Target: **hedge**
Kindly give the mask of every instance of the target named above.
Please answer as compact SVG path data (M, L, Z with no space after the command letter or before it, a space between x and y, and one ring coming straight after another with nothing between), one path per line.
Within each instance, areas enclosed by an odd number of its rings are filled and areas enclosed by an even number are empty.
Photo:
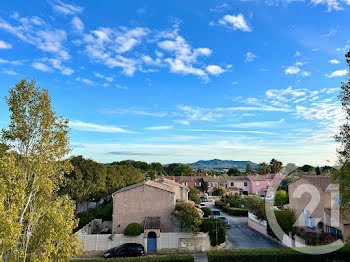
M215 204L216 207L219 208L225 212L231 215L236 216L248 216L248 209L236 208L227 206L224 202L220 201L216 201Z
M316 255L311 255L302 253L289 248L282 248L248 249L220 250L212 251L207 252L208 256L208 262L249 262L253 261L266 262L293 262L297 261L320 262L333 262L348 261L350 257L350 247L346 246L341 249L334 252L328 254Z
M103 259L105 258L97 259L75 259L70 261L72 262L76 261L79 262L107 262L105 261L112 262L137 262L141 261L158 262L166 262L170 261L177 262L194 262L194 257L191 255L159 255L155 256L147 256L141 257L123 258Z

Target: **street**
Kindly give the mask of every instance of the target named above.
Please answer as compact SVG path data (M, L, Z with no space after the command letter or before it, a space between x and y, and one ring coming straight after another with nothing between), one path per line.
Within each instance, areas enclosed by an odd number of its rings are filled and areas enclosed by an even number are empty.
M231 226L231 228L227 230L227 236L226 245L225 249L235 249L258 248L267 248L279 247L283 246L273 241L256 231L248 227L248 217L242 217L232 216L224 212L220 211L222 216L225 216L228 220ZM216 209L214 203L207 203L206 206L213 210Z

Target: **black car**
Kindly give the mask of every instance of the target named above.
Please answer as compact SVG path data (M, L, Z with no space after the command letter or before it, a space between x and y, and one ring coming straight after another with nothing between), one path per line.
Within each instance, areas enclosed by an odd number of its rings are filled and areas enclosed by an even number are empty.
M231 227L229 223L229 222L225 216L219 216L216 218L223 220L226 225L227 229L229 229Z
M105 253L103 257L105 258L124 257L132 257L143 256L145 255L144 248L141 244L131 243L127 243L120 245L121 246L109 250Z

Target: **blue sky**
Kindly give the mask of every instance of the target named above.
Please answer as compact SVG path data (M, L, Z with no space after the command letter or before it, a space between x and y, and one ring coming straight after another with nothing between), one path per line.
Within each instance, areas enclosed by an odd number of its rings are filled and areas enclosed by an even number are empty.
M56 0L40 1L13 1L3 2L0 8L0 96L4 97L10 87L23 78L35 79L38 85L49 90L56 111L71 121L71 143L74 155L80 154L101 162L108 162L128 159L165 162L187 162L216 158L236 160L267 161L274 157L286 163L334 164L337 159L336 152L337 145L332 139L344 117L337 98L341 81L346 77L345 53L350 47L350 0L309 0L301 1L285 0L205 1L201 0L131 1L63 1ZM2 99L0 103L0 125L5 126L8 121L7 107Z

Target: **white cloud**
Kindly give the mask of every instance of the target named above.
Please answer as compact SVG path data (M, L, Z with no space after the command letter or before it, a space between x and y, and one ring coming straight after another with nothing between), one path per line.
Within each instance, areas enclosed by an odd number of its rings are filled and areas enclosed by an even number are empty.
M257 57L254 53L250 52L246 53L245 57L245 61L248 62L253 62L256 58Z
M86 78L76 77L75 80L86 84L89 85L96 85L96 84L95 82L91 80Z
M343 69L345 70L338 70L334 71L329 74L326 74L326 77L331 78L336 77L340 77L344 76L348 73L347 69Z
M123 129L119 127L108 125L103 125L85 122L80 121L76 120L71 120L69 124L72 129L82 131L98 132L109 133L134 133L134 132Z
M226 15L221 19L218 22L219 24L227 26L233 29L234 30L241 30L247 32L249 32L253 30L250 28L245 20L244 16L241 13L236 16L234 15Z
M332 29L326 34L320 35L323 37L330 37L336 33L338 31L336 29Z
M332 60L327 61L332 64L338 64L341 62L336 59L332 59Z
M4 74L11 75L15 76L13 75L20 75L18 73L12 70L2 69L2 73Z
M95 71L94 75L99 78L103 79L109 82L113 82L114 81L113 77L108 77L96 72Z
M52 6L54 10L65 15L72 15L83 12L83 8L79 6L77 6L70 4L65 3L59 0L51 0L53 1L49 1L49 2Z
M224 72L227 70L225 70L219 66L215 65L208 65L206 68L207 72L208 72L213 75L219 75Z
M53 72L53 69L49 66L41 62L34 62L33 64L32 62L32 67L34 67L36 69L40 71L47 72Z
M311 75L311 73L307 71L303 71L300 67L304 66L304 63L298 61L292 66L290 66L286 67L285 71L283 72L287 75L298 75L306 77Z
M84 25L82 21L81 21L79 17L75 16L72 20L72 24L73 26L76 31L81 32L84 30Z
M0 57L0 64L4 64L19 65L23 65L23 61L18 60L14 60L10 61L11 60L1 59Z
M341 5L340 1L336 0L312 0L310 1L316 5L322 4L327 6L329 12L333 10L339 11L344 9Z
M106 109L99 111L103 114L107 114L128 115L137 115L142 116L159 117L163 117L167 116L167 113L159 112L150 112L141 110L133 109Z
M60 70L63 75L70 75L74 73L74 70L63 65L62 66L62 61L60 59L52 58L44 59L44 60L49 61L54 68Z
M194 132L206 132L223 133L244 133L257 134L274 135L277 133L270 132L249 130L230 130L214 129L215 130L209 129L193 129L191 130L187 130L185 131Z
M247 122L241 123L227 124L226 126L232 127L243 128L276 128L276 126L280 126L281 124L285 122L285 119L281 119L278 121L270 121L252 122Z
M169 130L173 128L173 126L152 126L148 127L145 127L146 130Z
M12 45L1 40L0 41L0 49L8 49L12 48Z

